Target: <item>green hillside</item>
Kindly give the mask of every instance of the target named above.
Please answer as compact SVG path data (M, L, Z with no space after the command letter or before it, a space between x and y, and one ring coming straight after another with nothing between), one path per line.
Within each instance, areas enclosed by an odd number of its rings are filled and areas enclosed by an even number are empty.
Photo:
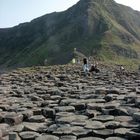
M113 63L122 63L126 64L130 63L139 64L140 56L140 12L134 10L128 7L118 4L112 0L80 0L77 4L67 10L63 12L56 12L42 16L28 23L24 23L14 27L5 29L0 29L0 67L18 67L38 65L43 65L45 59L47 59L49 64L61 64L68 63L72 58L73 48L78 48L76 49L88 56L95 56L105 61Z

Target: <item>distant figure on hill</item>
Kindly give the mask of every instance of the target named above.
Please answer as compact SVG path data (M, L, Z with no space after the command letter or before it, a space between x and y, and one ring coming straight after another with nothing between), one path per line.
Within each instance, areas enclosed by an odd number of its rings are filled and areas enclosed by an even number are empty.
M74 57L72 60L72 64L75 64L76 63L76 59Z
M47 63L47 59L44 60L44 64L46 67Z
M77 58L77 64L80 64L81 63L79 58L78 60Z
M85 73L89 72L88 62L87 58L84 58L83 61L83 70Z
M77 59L76 60L76 62L83 60L83 58L86 58L86 56L82 53L76 50L78 49L74 48L73 54L73 58Z
M123 75L125 73L125 69L121 64L120 66L120 71Z

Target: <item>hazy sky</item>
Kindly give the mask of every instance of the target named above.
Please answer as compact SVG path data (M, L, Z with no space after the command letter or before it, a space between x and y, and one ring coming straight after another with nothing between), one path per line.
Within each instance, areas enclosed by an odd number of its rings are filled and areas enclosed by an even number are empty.
M43 15L47 13L50 13L56 11L61 11L65 10L73 5L79 1L80 0L0 0L0 28L11 27L19 24L20 23L26 22ZM115 0L116 2L121 3L125 5L131 6L132 8L140 11L140 0Z

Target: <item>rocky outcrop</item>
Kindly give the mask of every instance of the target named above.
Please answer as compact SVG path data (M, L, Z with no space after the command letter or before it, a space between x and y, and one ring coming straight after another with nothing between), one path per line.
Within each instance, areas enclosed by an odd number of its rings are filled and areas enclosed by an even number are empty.
M88 75L84 75L80 65L63 65L61 66L28 68L16 70L5 74L0 75L0 139L7 140L11 139L24 140L28 139L37 140L87 140L125 140L140 139L140 91L140 77L139 73L133 72L127 72L127 75L113 71L109 68L102 66L100 73L95 73Z

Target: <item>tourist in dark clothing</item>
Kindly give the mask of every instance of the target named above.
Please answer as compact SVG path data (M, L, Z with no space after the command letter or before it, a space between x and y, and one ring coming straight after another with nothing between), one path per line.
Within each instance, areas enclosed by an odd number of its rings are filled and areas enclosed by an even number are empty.
M98 63L93 64L95 65L91 65L91 67L89 71L90 72L94 72L99 73L100 71L98 67Z
M89 72L88 62L87 58L84 58L83 61L83 69L85 73Z

